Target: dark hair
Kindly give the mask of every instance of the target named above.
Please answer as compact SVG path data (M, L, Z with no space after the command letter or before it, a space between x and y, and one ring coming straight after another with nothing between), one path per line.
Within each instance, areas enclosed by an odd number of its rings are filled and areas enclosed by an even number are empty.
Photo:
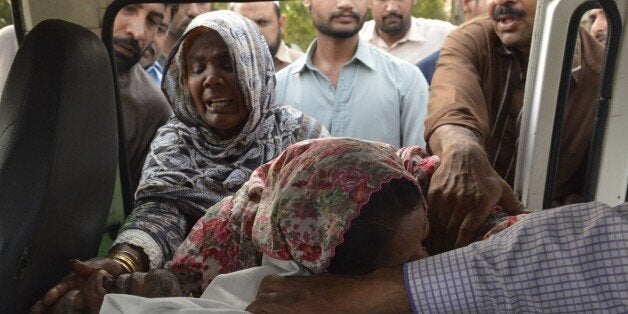
M158 297L170 297L183 296L183 293L179 285L178 278L171 272L165 269L155 269L148 272L145 277L145 284L151 288L143 297L153 298Z
M281 18L280 4L273 2L274 6L272 7L274 7L274 11L276 15L278 20Z
M395 234L395 228L406 215L416 209L423 200L417 186L406 179L394 179L382 187L382 189L372 194L368 203L362 207L360 214L351 223L350 228L344 235L344 242L337 246L333 257L327 270L329 273L349 275L360 275L369 273L382 266L384 257L385 249Z
M170 19L172 22L172 18L173 20L175 14L178 10L178 4L169 3L165 3L167 12L165 13L169 12L170 14Z
M178 11L179 9L179 3L170 3L171 10L170 13L171 13L170 16L172 20Z

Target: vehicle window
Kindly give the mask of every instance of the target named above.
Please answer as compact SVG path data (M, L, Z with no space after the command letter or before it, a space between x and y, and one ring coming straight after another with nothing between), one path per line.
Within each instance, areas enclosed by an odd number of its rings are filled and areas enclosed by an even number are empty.
M563 74L561 79L552 139L544 204L544 208L551 207L554 193L560 193L557 187L566 172L575 171L583 173L577 189L582 198L570 200L571 195L565 195L565 202L573 202L592 201L594 196L592 190L598 180L596 171L599 161L599 153L603 131L608 114L608 100L611 98L604 95L604 90L608 89L612 83L604 78L603 70L612 71L614 66L614 61L604 57L608 48L608 27L605 11L595 2L589 2L575 11L568 34L563 67ZM569 164L566 160L580 155L585 156L581 164L572 164L563 170L557 164ZM581 95L583 96L574 98L583 101L585 95L599 95L595 97L588 97L587 103L577 104L578 100L571 105L568 100L571 95ZM585 122L573 127L570 121L580 120ZM573 110L574 106L580 107L582 110ZM592 141L587 140L594 133ZM609 65L609 61L613 63L610 67L604 65ZM570 139L568 145L566 139Z

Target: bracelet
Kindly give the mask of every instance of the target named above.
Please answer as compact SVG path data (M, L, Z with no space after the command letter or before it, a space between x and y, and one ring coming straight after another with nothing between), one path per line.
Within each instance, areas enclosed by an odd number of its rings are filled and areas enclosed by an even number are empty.
M125 254L134 261L134 265L137 265L136 261L139 262L140 260L140 258L132 253L132 252L125 250L118 250L115 255L121 254Z
M120 257L117 256L112 256L114 257L110 257L113 261L120 265L127 273L132 273L132 271L129 265L124 261L118 258Z
M135 262L133 257L134 257L130 252L126 251L119 251L114 254L111 258L113 260L125 269L128 273L132 273L137 271L138 269L136 262Z

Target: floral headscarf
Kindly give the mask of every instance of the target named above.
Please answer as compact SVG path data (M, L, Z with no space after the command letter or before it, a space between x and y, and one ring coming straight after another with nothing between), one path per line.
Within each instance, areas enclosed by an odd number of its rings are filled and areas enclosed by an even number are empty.
M404 178L418 185L416 177L427 180L428 176L423 171L423 165L427 165L427 169L433 169L434 159L422 159L423 149L406 149L402 152L407 161L400 159L393 147L387 144L344 138L328 138L301 142L291 146L276 159L256 169L247 183L232 197L228 197L209 209L204 217L199 220L178 250L169 266L180 278L183 289L198 296L215 276L259 265L263 253L281 260L293 260L315 273L323 272L328 267L337 246L343 242L343 236L372 195L393 179ZM403 167L407 165L414 174Z
M272 58L263 37L254 23L230 11L216 11L199 15L189 25L170 55L165 70L162 88L173 108L175 116L166 125L159 129L151 146L136 195L135 209L116 243L128 243L144 248L151 262L151 267L158 267L170 258L187 233L187 224L192 224L203 215L206 209L225 197L234 193L247 181L254 169L277 156L289 145L303 140L328 136L327 132L319 122L295 109L287 106L279 107L274 104L275 77ZM240 134L231 139L222 140L204 122L194 107L184 74L185 59L184 42L193 29L206 28L214 30L221 36L229 50L237 75L240 88L250 112L249 117ZM150 235L153 240L123 231L138 229ZM149 244L156 241L157 246Z

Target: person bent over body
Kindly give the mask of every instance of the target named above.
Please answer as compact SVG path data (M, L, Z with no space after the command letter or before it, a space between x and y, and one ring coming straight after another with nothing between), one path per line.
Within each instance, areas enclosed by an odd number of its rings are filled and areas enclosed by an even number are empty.
M182 295L202 296L202 300L185 300L178 303L182 309L188 306L214 308L216 300L228 305L225 309L244 309L254 298L258 283L266 274L287 272L302 274L327 272L338 274L367 274L380 267L398 265L428 255L421 243L429 231L426 215L426 205L416 177L404 168L404 164L391 145L346 138L329 138L302 142L292 145L276 159L258 168L240 190L208 209L204 217L198 221L166 267L177 276ZM103 271L89 278L90 283L77 294L89 303L96 302L89 308L98 308L98 302L91 296L100 294L100 303L104 292L138 293L144 296L154 296L155 289L146 286L145 274L135 273L131 276L114 278ZM174 300L152 300L113 295L107 298L103 311L118 310L151 311L167 303L170 310ZM167 284L161 284L173 292L172 277L161 276ZM225 278L217 275L234 272ZM103 280L110 289L103 288ZM119 287L126 287L126 291L120 291Z
M92 307L97 308L104 292L136 294L147 297L155 296L155 290L164 290L168 297L173 290L186 295L201 295L201 299L150 299L113 295L106 297L103 312L114 312L118 310L139 312L193 308L232 310L244 310L253 299L259 282L267 274L298 275L322 273L349 275L368 275L378 268L399 265L428 255L422 244L429 230L426 218L426 207L422 191L439 162L436 157L423 158L425 151L417 147L405 148L398 152L389 145L346 138L329 138L298 143L290 147L275 160L257 169L246 184L233 196L225 199L208 210L205 216L198 221L167 267L179 278L161 276L166 281L152 289L146 285L148 276L140 272L114 279L104 272L94 275L80 293L83 297L97 295ZM102 288L103 279L112 289ZM505 223L513 223L517 218L512 217ZM126 290L117 289L126 286Z

